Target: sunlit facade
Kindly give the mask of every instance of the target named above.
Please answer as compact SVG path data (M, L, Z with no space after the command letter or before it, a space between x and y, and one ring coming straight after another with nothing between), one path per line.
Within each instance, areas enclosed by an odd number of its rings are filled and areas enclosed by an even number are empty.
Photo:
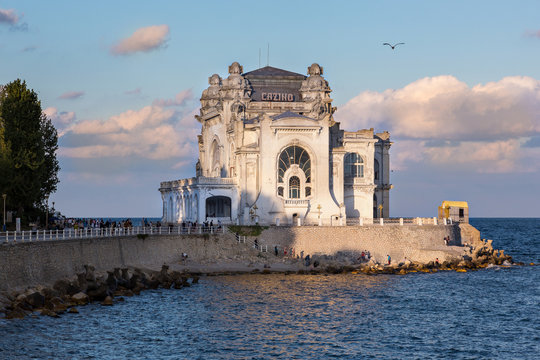
M163 221L169 223L217 221L240 224L306 224L343 225L362 221L369 222L375 217L389 217L389 149L391 144L388 132L374 133L373 129L350 132L343 131L333 117L336 108L332 107L331 90L323 75L323 69L316 63L309 67L307 76L268 66L246 73L236 61L229 68L229 76L223 80L217 73L209 77L209 87L202 93L200 114L196 117L203 127L198 137L199 153L195 177L186 179L162 182L160 188L163 204Z

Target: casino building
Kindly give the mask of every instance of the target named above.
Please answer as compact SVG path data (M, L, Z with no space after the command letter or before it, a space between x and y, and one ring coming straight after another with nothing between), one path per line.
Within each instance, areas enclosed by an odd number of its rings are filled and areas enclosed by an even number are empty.
M229 66L229 76L223 79L216 73L209 78L209 87L202 92L200 115L195 116L202 126L201 133L198 137L199 159L196 165L196 177L162 182L160 188L163 204L163 222L168 223L218 221L237 224L320 225L340 225L372 222L374 217L389 217L389 149L392 144L388 132L376 133L371 129L348 132L340 129L340 124L332 119L336 108L332 107L331 90L323 76L323 68L317 64L309 66L307 76L268 66L244 74L242 66L235 62Z

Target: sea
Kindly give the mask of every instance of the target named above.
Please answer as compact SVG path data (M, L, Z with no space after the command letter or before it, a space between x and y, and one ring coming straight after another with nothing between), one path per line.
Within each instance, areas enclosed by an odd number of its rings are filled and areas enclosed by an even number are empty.
M463 273L454 272L414 273L403 275L366 275L362 274L318 275L245 275L202 277L197 285L177 290L150 290L109 307L94 304L79 308L80 314L66 314L58 318L31 316L21 320L0 320L0 359L540 359L540 266L528 265L540 263L540 219L526 218L474 218L469 221L481 231L483 238L493 239L494 247L512 255L515 261L527 264L523 266L497 267Z

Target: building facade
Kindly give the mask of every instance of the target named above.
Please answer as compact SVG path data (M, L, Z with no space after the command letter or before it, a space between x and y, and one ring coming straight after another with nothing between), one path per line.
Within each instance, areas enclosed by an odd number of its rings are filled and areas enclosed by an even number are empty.
M200 114L196 117L203 127L198 137L199 153L195 177L186 179L162 182L160 188L163 204L163 222L169 223L217 221L246 225L255 224L309 224L342 225L358 222L371 222L373 218L389 216L389 149L392 143L388 132L376 133L371 129L348 132L340 129L340 124L332 119L336 108L332 106L331 89L323 76L323 68L316 63L309 67L307 76L268 66L244 74L242 66L235 62L229 68L229 76L223 79L216 73L209 78L209 87L202 92Z

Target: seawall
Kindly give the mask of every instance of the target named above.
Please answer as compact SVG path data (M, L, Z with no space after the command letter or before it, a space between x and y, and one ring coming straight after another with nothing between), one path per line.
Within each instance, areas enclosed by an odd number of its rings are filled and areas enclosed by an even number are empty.
M422 226L414 225L394 225L388 226L370 225L368 226L327 227L271 227L263 232L258 238L259 243L269 246L268 252L274 251L273 246L294 248L296 255L303 251L305 255L335 255L341 252L359 252L368 250L376 261L384 263L389 254L394 261L400 261L406 258L412 261L427 263L437 258L442 261L458 257L463 254L460 225L426 225ZM446 246L444 237L450 237L450 243Z
M220 260L257 261L257 251L249 244L238 244L233 233L216 235L154 235L143 239L136 236L78 239L7 244L0 245L0 291L23 289L30 286L43 285L52 285L56 280L73 276L84 271L84 264L93 265L99 273L119 267L139 267L157 270L165 263L170 264L180 262L182 252L189 254L189 260L195 262L211 262L219 264ZM268 261L273 261L273 247L277 245L281 252L284 247L295 249L296 255L303 251L305 255L337 255L341 252L359 253L364 250L369 250L373 258L378 262L385 263L387 254L391 256L394 262L398 262L406 258L412 261L426 263L437 258L441 261L460 257L464 254L460 226L456 225L439 226L427 225L382 226L370 225L371 226L325 227L312 226L292 227L271 227L265 230L257 237L250 237L251 242L257 238L259 243L268 247ZM443 240L448 235L451 240L448 247Z
M69 277L84 271L84 264L92 264L98 272L108 271L118 267L125 267L129 266L147 268L157 270L165 263L180 262L182 252L188 252L190 259L203 260L211 260L234 256L241 256L246 254L246 248L238 245L233 233L217 235L166 235L152 236L142 239L136 236L77 239L6 244L0 245L0 291L22 289L26 287L40 285L51 285L58 279Z

